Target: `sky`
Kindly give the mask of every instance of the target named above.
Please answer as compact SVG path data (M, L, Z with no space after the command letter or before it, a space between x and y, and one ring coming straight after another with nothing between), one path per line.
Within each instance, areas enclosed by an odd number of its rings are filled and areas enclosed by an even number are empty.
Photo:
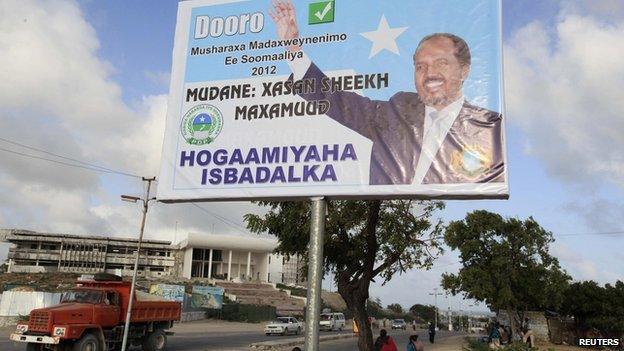
M136 177L72 167L57 163L80 159L85 167L146 176L157 175L163 138L177 5L176 1L6 0L0 2L0 187L0 228L20 228L47 232L126 237L137 236L141 208L118 200L120 194L141 195L145 185ZM443 217L446 221L462 219L466 213L481 208L522 219L532 216L557 238L550 250L575 280L595 280L601 283L613 282L624 277L624 153L624 100L620 89L624 84L624 20L624 2L618 0L518 1L503 1L503 30L506 121L510 200L447 201ZM263 212L246 202L167 205L153 203L146 228L146 238L178 241L188 232L246 234L242 214ZM458 271L457 252L447 251L429 271L413 270L398 276L386 285L374 284L370 295L381 298L383 305L397 302L408 308L415 303L433 304L432 289L439 287L440 273ZM471 301L439 297L440 308L477 309ZM57 164L23 155L55 159ZM5 258L7 248L4 244L0 256Z

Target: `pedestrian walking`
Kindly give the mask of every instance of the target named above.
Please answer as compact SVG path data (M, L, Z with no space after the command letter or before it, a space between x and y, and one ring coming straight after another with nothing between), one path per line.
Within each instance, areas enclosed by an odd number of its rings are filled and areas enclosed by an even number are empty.
M412 335L409 337L409 341L407 347L407 351L424 351L424 345L422 341L418 340L418 335Z
M416 320L414 320L416 319L412 320L412 326L414 332L416 329Z
M376 340L374 346L374 350L377 351L398 351L397 347L395 343L392 338L388 335L387 336L387 332L385 329L381 329L379 337Z
M429 335L429 340L431 344L433 344L435 339L436 329L434 324L430 322L429 323L429 329L428 327Z

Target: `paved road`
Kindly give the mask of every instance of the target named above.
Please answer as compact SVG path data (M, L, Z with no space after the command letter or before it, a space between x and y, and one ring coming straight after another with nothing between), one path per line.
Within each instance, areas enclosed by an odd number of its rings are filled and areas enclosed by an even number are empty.
M426 330L416 330L415 332L410 329L406 331L400 330L393 330L395 331L388 330L388 334L393 338L397 346L398 350L405 350L409 336L413 334L418 334L421 339L425 344L425 348L428 349L429 342L428 339L428 334ZM357 338L351 338L349 339L344 339L327 341L320 344L320 349L324 351L352 351L357 350ZM452 336L458 335L457 333L442 331L436 333L435 341L441 341ZM373 332L378 333L378 329Z
M293 335L285 336L265 336L262 330L264 325L258 324L232 323L212 321L207 322L199 321L198 322L179 324L174 328L175 335L169 337L167 350L172 351L206 351L229 350L241 350L246 349L251 343L284 339L288 339L298 337ZM25 344L11 342L8 338L14 328L2 328L0 331L0 351L25 351ZM321 332L321 335L336 334L340 332ZM140 347L132 350L140 350Z

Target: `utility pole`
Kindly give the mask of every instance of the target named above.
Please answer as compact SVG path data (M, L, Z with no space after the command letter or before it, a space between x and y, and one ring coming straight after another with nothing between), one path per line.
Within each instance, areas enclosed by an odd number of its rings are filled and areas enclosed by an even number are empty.
M448 329L449 331L453 331L452 319L452 315L451 308L448 297L449 297L447 292L445 295L445 299L447 304L447 315Z
M121 350L126 351L129 328L131 317L131 312L133 304L138 267L140 257L140 253L147 213L148 211L149 201L157 199L155 198L150 198L150 193L151 185L156 179L155 177L149 178L143 177L142 180L147 183L145 198L142 199L138 197L125 195L121 195L122 201L131 202L135 203L139 200L143 202L143 214L141 222L140 231L137 247L132 280L127 310Z
M438 327L438 313L437 300L437 296L442 295L442 293L438 293L438 288L434 288L434 293L430 293L428 294L434 296L435 310L435 321L434 326L437 331Z

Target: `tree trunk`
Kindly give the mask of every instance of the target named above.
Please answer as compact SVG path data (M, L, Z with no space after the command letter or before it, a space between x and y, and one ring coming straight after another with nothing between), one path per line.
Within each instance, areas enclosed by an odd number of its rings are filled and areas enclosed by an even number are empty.
M371 326L366 309L366 301L365 301L359 305L361 306L355 306L353 311L355 319L359 329L358 342L358 347L359 351L373 351L373 337L372 333Z
M518 323L518 314L516 310L511 308L507 308L506 311L507 314L509 319L510 327L514 336L514 340L518 340L519 335L521 340L523 335L522 331L520 327L522 323Z
M366 303L368 299L368 294L369 282L361 280L349 281L349 275L343 272L338 274L338 291L345 301L348 309L353 313L353 317L359 329L358 342L358 347L359 351L373 351L373 337L370 323L366 309Z

